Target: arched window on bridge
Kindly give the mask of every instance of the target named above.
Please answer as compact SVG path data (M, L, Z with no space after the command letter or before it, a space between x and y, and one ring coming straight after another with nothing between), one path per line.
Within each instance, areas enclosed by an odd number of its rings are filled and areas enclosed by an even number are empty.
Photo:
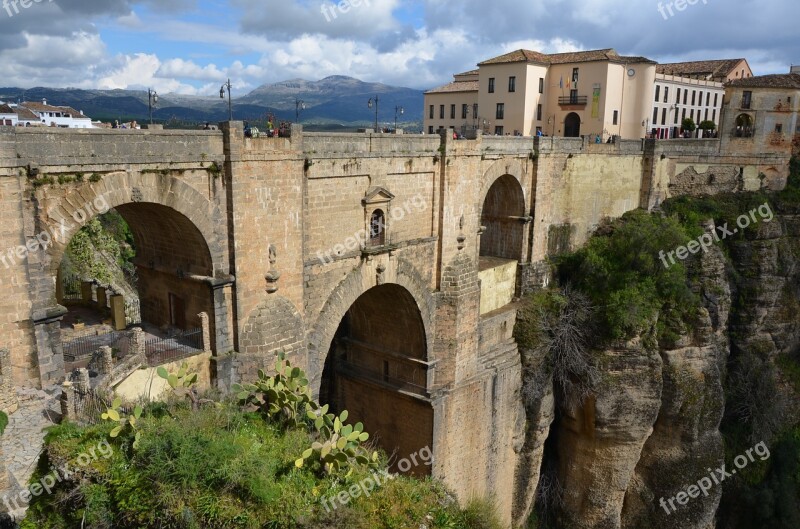
M369 243L371 247L381 246L385 245L385 235L386 231L385 216L384 212L379 208L372 213L370 221L370 234Z

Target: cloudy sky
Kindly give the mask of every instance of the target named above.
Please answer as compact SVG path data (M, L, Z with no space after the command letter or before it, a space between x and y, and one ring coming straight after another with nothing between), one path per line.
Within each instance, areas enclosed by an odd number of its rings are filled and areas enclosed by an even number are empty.
M643 55L661 62L715 58L747 57L756 74L787 72L791 63L800 64L800 3L796 0L699 0L679 12L670 0L375 0L347 0L356 4L342 10L328 0L0 0L0 86L105 88L153 88L161 92L213 95L225 79L232 78L235 96L243 94L262 84L295 78L315 80L331 75L349 75L364 80L417 88L429 88L449 81L452 73L473 68L477 62L516 48L553 52L613 47L622 54Z

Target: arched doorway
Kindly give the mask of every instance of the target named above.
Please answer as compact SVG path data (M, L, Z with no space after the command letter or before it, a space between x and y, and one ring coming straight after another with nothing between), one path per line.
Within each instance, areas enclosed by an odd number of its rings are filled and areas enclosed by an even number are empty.
M564 137L580 137L581 125L581 120L580 116L576 113L572 112L566 116L564 124Z
M365 428L388 454L395 454L398 461L426 449L432 449L433 435L433 410L427 391L428 382L427 343L425 328L419 308L413 296L404 288L395 284L375 286L359 297L346 313L337 330L326 359L320 390L319 402L331 405L333 412L348 410L351 422L363 422ZM422 476L431 474L431 466L420 464L410 469L409 473Z
M525 215L525 203L523 190L517 179L510 175L504 175L495 181L490 188L483 205L481 217L481 225L486 228L481 238L480 256L506 259L521 260L525 227L524 221Z

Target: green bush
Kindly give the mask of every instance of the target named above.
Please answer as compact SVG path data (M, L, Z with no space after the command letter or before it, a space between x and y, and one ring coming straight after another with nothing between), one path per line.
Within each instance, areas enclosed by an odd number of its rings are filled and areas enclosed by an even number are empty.
M0 434L1 436L4 432L7 426L9 421L8 417L4 412L0 411Z
M557 274L561 285L570 285L589 296L596 311L596 341L598 345L611 340L622 340L640 336L669 341L686 331L687 324L695 320L700 299L689 289L686 267L680 262L665 268L660 256L662 251L667 253L688 242L690 236L677 220L636 210L628 213L620 219L603 228L580 251L557 258Z

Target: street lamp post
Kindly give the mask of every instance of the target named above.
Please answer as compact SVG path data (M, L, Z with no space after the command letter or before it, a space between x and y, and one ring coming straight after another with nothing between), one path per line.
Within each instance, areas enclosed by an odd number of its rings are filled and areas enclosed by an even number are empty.
M296 123L300 123L300 112L306 109L306 107L304 101L297 99L296 100Z
M371 110L374 104L375 110L375 129L374 127L375 132L378 132L378 111L379 99L376 95L376 97L372 98L371 97L368 102L368 106Z
M229 121L233 121L232 118L232 113L231 90L231 82L229 78L226 83L221 86L220 91L220 98L225 100L225 93L227 88L228 101L229 109Z
M150 124L153 125L153 114L152 116L153 107L157 105L158 101L158 93L154 90L148 89L148 102L149 114Z
M395 109L395 116L394 125L395 133L397 133L398 112L400 116L404 114L404 108L401 106L396 106Z

